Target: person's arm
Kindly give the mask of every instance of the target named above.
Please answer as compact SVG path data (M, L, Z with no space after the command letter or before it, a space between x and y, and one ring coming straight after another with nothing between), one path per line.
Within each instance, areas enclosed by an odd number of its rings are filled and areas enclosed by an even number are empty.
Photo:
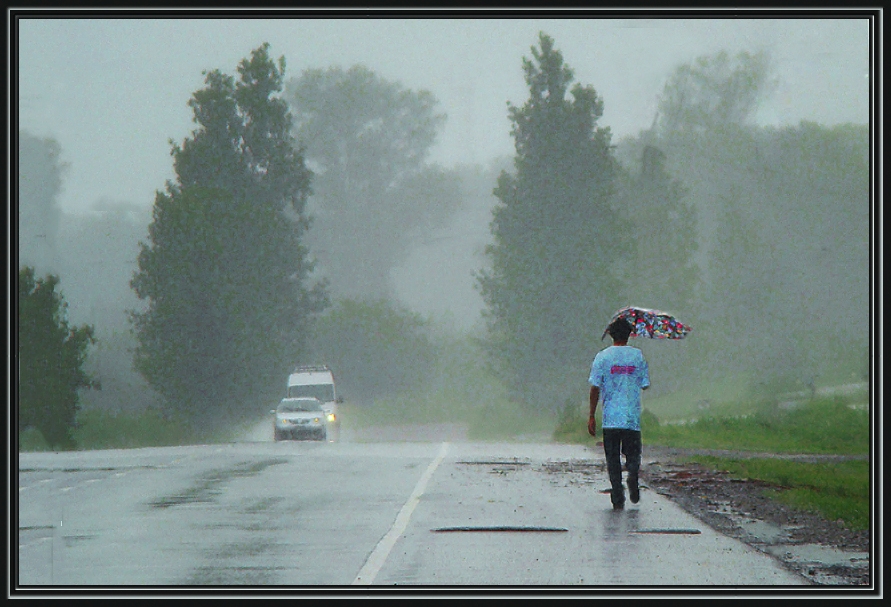
M596 424L595 415L598 402L600 395L600 388L592 385L590 391L589 397L590 411L588 425L588 431L591 436L596 436Z
M648 371L648 364L646 360L641 355L642 362L641 366L642 372L642 381L641 390L647 390L650 386L649 376Z

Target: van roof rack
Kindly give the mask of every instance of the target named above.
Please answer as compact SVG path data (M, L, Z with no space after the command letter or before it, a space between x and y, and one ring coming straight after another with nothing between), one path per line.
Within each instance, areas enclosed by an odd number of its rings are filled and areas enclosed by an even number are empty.
M330 368L326 365L297 365L292 373L307 372L323 372L330 371Z

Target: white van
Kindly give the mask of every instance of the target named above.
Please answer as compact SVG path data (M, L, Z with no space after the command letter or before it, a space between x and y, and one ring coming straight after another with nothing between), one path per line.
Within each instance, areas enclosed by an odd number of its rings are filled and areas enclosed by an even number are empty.
M340 419L337 405L343 401L337 395L333 372L326 365L302 365L296 367L288 377L287 390L287 398L315 397L320 401L324 410L329 430L338 430L340 426Z

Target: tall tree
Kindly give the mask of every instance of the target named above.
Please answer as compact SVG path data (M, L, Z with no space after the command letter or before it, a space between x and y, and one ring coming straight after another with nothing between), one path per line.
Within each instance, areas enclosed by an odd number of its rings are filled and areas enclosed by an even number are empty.
M18 341L19 431L37 428L51 448L72 448L74 444L71 434L79 406L79 391L86 388L98 388L99 384L84 371L88 346L95 343L92 326L71 327L68 323L64 298L56 289L59 282L58 277L50 274L43 278L35 278L34 268L26 266L20 269L18 281L18 301L19 311Z
M356 65L347 70L337 67L307 70L287 84L287 97L293 108L296 137L305 148L307 161L316 173L310 204L314 226L306 240L318 256L319 264L336 296L374 300L391 296L390 271L407 257L413 238L448 219L460 199L457 177L449 171L424 163L445 116L436 113L437 99L427 91L413 91L386 80L364 66Z
M515 143L514 173L502 172L495 190L499 203L493 212L492 229L494 241L487 249L491 267L479 273L479 287L486 305L489 351L501 365L515 396L538 407L559 409L590 363L605 323L623 300L624 283L630 279L633 268L621 265L631 252L625 222L612 207L617 166L610 147L611 130L597 125L604 104L591 86L571 85L574 76L550 37L541 32L538 49L532 47L533 59L522 59L530 95L524 106L508 106Z
M190 102L198 128L172 152L177 180L156 196L148 243L142 243L131 287L149 304L145 312L133 314L137 336L136 367L149 383L173 406L201 423L243 419L256 414L278 395L287 370L306 352L310 319L327 304L323 284L310 285L312 264L302 239L309 224L304 209L310 186L310 174L291 134L291 122L286 102L276 95L283 89L284 59L271 60L265 43L238 65L239 80L215 70L205 74L205 87L194 94Z

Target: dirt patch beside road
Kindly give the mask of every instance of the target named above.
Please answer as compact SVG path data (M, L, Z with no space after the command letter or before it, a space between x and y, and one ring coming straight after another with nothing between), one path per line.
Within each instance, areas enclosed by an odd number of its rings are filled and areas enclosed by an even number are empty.
M681 463L681 457L695 453L735 458L750 457L772 457L777 455L714 451L691 451L644 446L645 461L641 471L642 483L647 487L667 497L713 528L775 557L790 569L799 573L815 584L838 586L869 586L871 582L871 532L847 529L840 521L828 520L817 514L795 510L765 496L765 490L778 488L759 481L734 479L727 473L696 465ZM841 458L816 456L787 456L800 461L833 461Z

